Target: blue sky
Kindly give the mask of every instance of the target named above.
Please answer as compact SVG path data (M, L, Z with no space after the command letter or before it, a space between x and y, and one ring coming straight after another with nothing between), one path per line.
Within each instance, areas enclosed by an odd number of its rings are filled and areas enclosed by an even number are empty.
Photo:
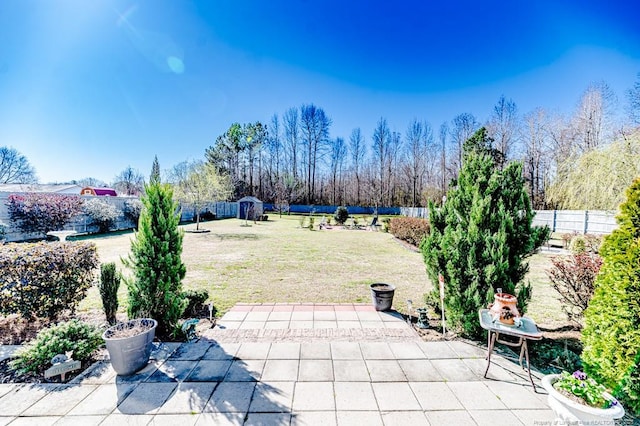
M484 1L480 2L288 0L253 1L231 0L174 1L165 0L3 0L0 4L0 146L12 146L27 156L42 182L62 182L91 176L109 182L129 164L147 176L155 154L164 170L181 161L202 158L207 147L234 122L269 121L272 115L309 102L323 108L333 121L331 136L348 138L353 128L360 127L368 142L377 121L384 116L392 129L403 133L412 118L429 121L434 128L460 113L471 112L482 122L488 118L495 103L502 94L514 100L522 114L538 106L569 114L590 82L605 80L622 100L640 72L640 7L636 1Z

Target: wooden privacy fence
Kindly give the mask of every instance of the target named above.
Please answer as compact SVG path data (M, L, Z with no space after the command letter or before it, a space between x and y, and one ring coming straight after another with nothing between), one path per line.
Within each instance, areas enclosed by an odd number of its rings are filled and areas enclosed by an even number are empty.
M111 231L117 231L135 228L137 224L132 222L132 220L124 215L124 211L126 202L137 199L135 197L81 196L85 200L96 198L115 206L120 213L110 228ZM41 238L42 234L33 233L29 234L22 233L17 227L13 226L9 216L7 204L7 199L10 193L4 192L0 192L0 222L7 226L6 241L21 241L31 239ZM214 214L216 218L225 218L236 217L237 211L237 203L233 202L213 202L207 204L202 208L201 213L210 213ZM99 231L99 227L90 216L84 213L81 213L76 216L65 226L65 230L73 230L79 233L95 233ZM194 206L188 203L181 203L181 221L190 221L195 220L195 210Z
M586 210L536 210L532 225L539 226L548 225L552 233L562 233L599 234L597 235L609 234L618 227L614 217L618 212L610 211ZM428 218L429 214L428 208L408 207L401 207L400 212L402 216Z

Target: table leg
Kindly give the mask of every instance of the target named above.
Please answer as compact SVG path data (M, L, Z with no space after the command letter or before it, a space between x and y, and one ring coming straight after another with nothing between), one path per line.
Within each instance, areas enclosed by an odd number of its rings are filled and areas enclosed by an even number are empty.
M484 374L484 378L488 377L487 376L488 370L490 366L490 362L491 354L493 350L497 336L497 333L496 333L489 331L488 340L487 360L487 366Z
M528 350L527 339L524 339L521 352L524 352L524 354L527 366L528 375L533 388L534 392L537 393L537 390L531 374L531 368L529 358Z

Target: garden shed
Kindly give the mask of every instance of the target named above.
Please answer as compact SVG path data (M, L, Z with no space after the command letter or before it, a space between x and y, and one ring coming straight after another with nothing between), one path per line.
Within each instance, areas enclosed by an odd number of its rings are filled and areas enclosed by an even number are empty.
M242 198L238 201L237 218L242 219L258 220L262 217L263 213L263 202L255 197L251 196L247 196Z
M111 188L86 187L85 187L80 191L81 195L100 196L117 196L117 194L115 190Z

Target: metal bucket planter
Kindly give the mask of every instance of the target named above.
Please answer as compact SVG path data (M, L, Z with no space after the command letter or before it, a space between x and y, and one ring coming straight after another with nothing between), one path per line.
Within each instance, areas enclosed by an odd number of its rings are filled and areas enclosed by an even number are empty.
M157 321L153 319L144 318L131 320L112 326L105 331L102 336L105 341L107 350L108 350L112 366L118 375L126 376L133 374L141 369L148 363L152 347L152 342L154 338L157 325ZM138 327L142 328L142 331L133 335L127 335Z
M396 287L394 285L381 283L375 283L370 285L373 305L374 305L376 311L383 311L390 310L392 306L392 303L395 290Z

